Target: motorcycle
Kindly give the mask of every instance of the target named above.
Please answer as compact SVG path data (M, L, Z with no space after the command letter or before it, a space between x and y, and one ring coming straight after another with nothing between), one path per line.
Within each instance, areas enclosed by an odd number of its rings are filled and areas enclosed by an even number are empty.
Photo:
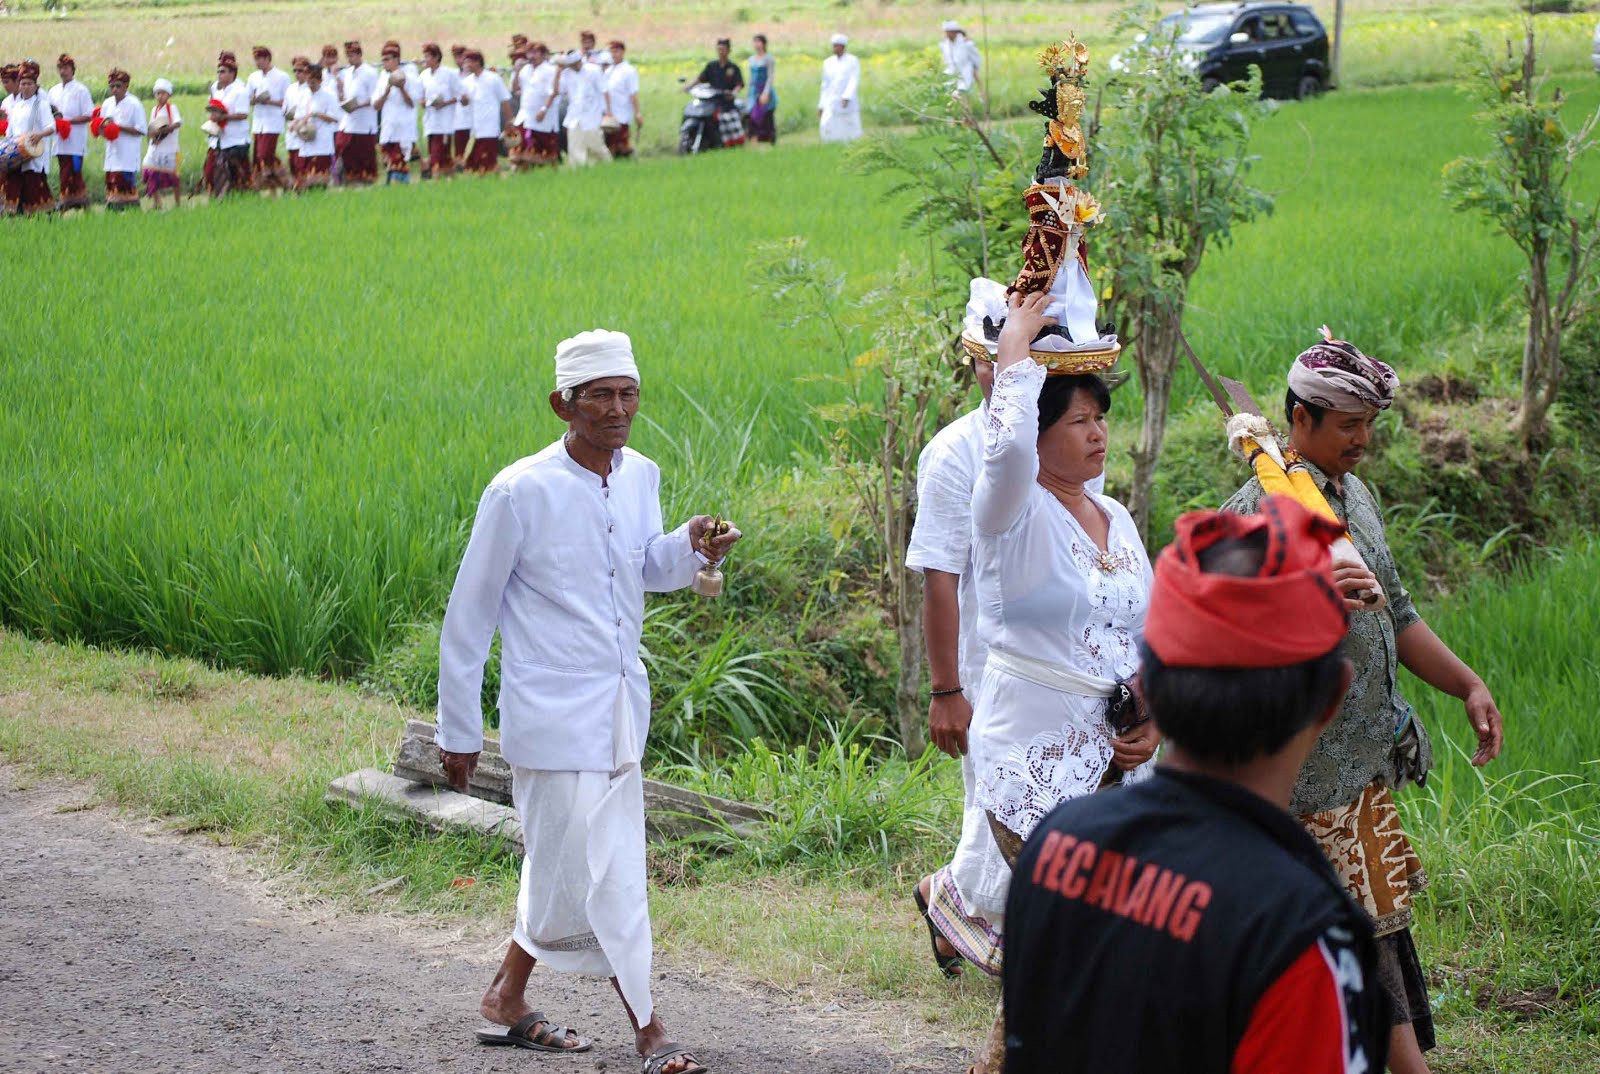
M678 150L679 155L688 155L719 148L729 148L742 144L745 139L744 119L738 103L732 94L703 84L696 84L688 89L690 99L683 111Z

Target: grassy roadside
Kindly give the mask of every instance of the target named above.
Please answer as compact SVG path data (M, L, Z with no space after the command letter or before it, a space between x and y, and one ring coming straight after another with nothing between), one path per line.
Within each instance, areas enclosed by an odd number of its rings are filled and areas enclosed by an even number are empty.
M515 865L479 840L426 838L371 813L330 808L320 798L329 778L364 764L386 764L407 711L338 686L297 679L262 679L148 655L50 644L0 632L0 754L26 771L88 781L102 799L259 854L272 870L352 909L398 909L478 922L508 921L516 885ZM1543 800L1508 783L1484 787L1455 757L1437 774L1425 795L1408 799L1408 815L1434 878L1418 936L1435 977L1443 1046L1434 1065L1438 1072L1572 1072L1600 1062L1600 997L1594 955L1600 941L1591 910L1600 898L1599 842L1592 824L1593 776L1567 799ZM913 876L948 852L947 837L914 831L906 822L885 855L868 849L760 868L746 855L708 857L684 848L653 853L653 912L659 944L668 959L742 976L807 1004L838 1003L867 1016L890 1038L929 1037L970 1044L987 1024L994 986L976 979L947 986L928 967L924 937L903 896ZM1488 593L1441 620L1456 631L1506 621L1509 598ZM945 797L956 794L954 766L939 765L928 775ZM1580 578L1592 564L1575 554L1569 573ZM1578 661L1576 688L1593 677L1594 669ZM398 877L404 881L373 895L372 888ZM1441 717L1441 737L1460 737Z

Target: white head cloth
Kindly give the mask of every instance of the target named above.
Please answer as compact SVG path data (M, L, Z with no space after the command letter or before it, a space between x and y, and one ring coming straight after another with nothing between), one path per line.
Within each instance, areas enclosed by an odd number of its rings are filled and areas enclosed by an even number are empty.
M583 332L560 343L555 354L556 390L563 391L602 378L624 376L639 382L639 372L634 359L630 337L625 333L600 329Z
M584 61L585 57L579 50L571 50L557 58L556 63L561 66L580 66Z
M961 27L958 21L953 19L942 22L942 30L948 32L952 31L961 32Z
M980 277L971 280L968 302L963 327L968 338L986 345L991 355L997 353L998 341L989 339L985 331L985 317L996 327L1003 325L1007 316L1006 285L994 280Z
M173 91L173 85L170 80L163 78L158 78L154 83L153 88L153 92L166 92L170 95Z
M848 45L848 36L842 33L835 33L831 38L831 45Z

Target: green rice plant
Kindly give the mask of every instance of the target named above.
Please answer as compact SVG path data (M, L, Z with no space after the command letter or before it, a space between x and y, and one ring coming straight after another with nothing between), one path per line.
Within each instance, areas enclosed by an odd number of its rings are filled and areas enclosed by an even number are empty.
M744 751L714 766L694 762L657 767L658 775L694 789L767 805L773 815L757 837L748 841L729 832L702 837L698 843L749 857L756 866L764 869L785 865L824 871L848 871L866 866L888 867L914 853L948 853L960 824L960 780L950 781L955 767L932 748L913 761L897 753L885 758L859 725L824 722L816 743L777 748L758 738Z

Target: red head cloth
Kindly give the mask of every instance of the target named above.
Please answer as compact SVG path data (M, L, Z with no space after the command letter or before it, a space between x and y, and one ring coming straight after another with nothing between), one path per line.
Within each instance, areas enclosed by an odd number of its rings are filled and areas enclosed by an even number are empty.
M1326 655L1344 638L1348 628L1348 614L1333 584L1329 545L1345 533L1345 528L1283 496L1271 496L1261 500L1258 515L1242 516L1221 512L1191 512L1177 519L1175 540L1160 555L1155 570L1143 637L1160 662L1172 667L1271 668L1292 666ZM1261 533L1266 537L1266 553L1259 575L1247 577L1201 571L1198 554L1222 540Z

